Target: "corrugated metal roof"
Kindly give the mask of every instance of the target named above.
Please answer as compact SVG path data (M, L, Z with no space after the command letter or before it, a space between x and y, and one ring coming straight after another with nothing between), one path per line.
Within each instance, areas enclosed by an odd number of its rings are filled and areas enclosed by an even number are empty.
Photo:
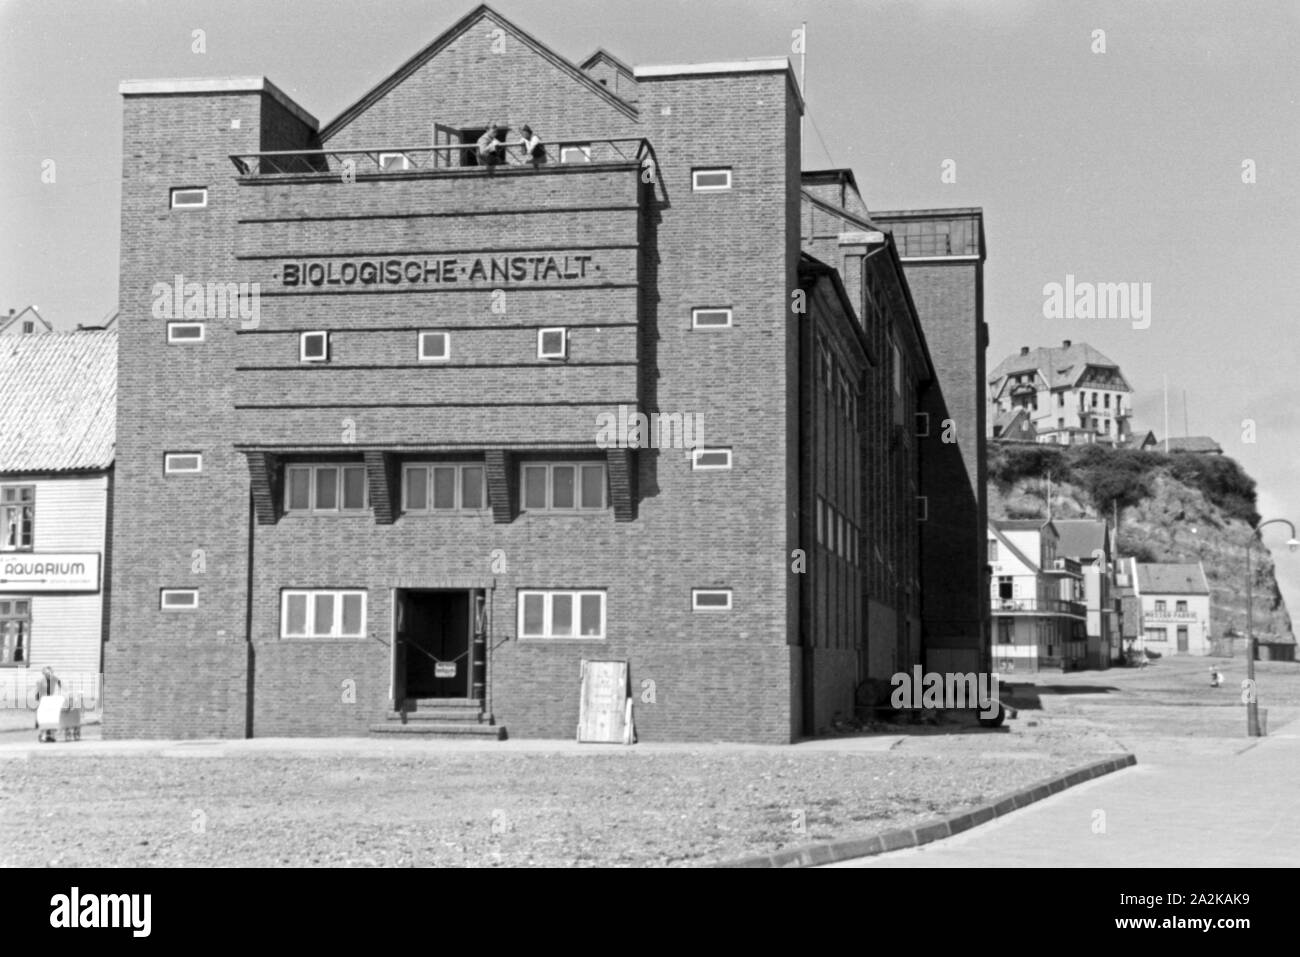
M1174 563L1137 563L1138 591L1142 594L1209 594L1209 588L1200 564Z
M115 329L44 334L0 340L0 472L45 472L104 469L113 464L115 435L117 335Z

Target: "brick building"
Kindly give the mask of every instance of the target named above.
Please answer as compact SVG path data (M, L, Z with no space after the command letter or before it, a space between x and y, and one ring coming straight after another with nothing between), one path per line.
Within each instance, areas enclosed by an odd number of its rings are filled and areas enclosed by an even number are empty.
M918 530L923 511L916 413L936 372L894 238L873 223L859 197L799 171L801 95L786 59L630 68L602 50L577 67L487 7L478 7L324 127L264 78L125 82L117 505L108 737L348 734L413 729L568 737L576 724L581 661L626 660L639 738L788 741L852 712L857 684L918 662L926 651L921 596L926 580ZM492 122L509 128L507 162L487 168L475 144ZM526 122L546 141L547 162L525 162L515 132ZM641 414L665 424L652 448L623 426ZM832 241L802 227L813 214L835 229ZM743 140L711 133L730 121L751 131Z

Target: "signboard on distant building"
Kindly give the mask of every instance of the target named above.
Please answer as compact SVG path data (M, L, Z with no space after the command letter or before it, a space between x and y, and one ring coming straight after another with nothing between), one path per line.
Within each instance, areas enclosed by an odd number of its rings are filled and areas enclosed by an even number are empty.
M7 592L98 592L100 585L100 555L96 553L13 552L0 554L0 593Z

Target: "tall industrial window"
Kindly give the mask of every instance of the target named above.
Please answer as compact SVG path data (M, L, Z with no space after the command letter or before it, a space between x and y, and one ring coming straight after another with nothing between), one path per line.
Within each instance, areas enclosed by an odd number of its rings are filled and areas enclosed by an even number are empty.
M35 491L34 485L9 485L0 487L0 551L24 551L32 549L34 536Z
M327 513L360 512L368 508L368 495L365 468L361 465L291 465L285 467L285 510Z
M281 638L360 638L365 636L366 618L366 592L361 590L284 590L282 594L281 621Z
M606 508L606 485L605 464L598 462L552 463L526 462L521 465L522 507L528 511L551 511L600 510Z
M596 590L521 590L517 593L518 603L518 638L523 639L580 638L599 640L605 638L606 623L605 592Z
M0 599L0 665L20 665L27 663L30 640L31 614L30 599Z

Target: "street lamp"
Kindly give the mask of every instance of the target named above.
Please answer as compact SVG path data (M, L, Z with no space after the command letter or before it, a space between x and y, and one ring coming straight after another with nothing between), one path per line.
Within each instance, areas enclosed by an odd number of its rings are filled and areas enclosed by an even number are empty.
M1255 539L1260 537L1261 530L1266 526L1272 524L1286 524L1290 529L1291 537L1286 543L1290 551L1295 552L1300 546L1295 525L1286 519L1273 519L1261 523L1254 527L1246 547L1247 607L1246 633L1247 643L1247 669L1248 695L1247 706L1248 736L1255 737L1260 736L1260 730L1258 710L1258 696L1255 681L1255 639L1253 631L1253 576L1251 566L1251 553Z

